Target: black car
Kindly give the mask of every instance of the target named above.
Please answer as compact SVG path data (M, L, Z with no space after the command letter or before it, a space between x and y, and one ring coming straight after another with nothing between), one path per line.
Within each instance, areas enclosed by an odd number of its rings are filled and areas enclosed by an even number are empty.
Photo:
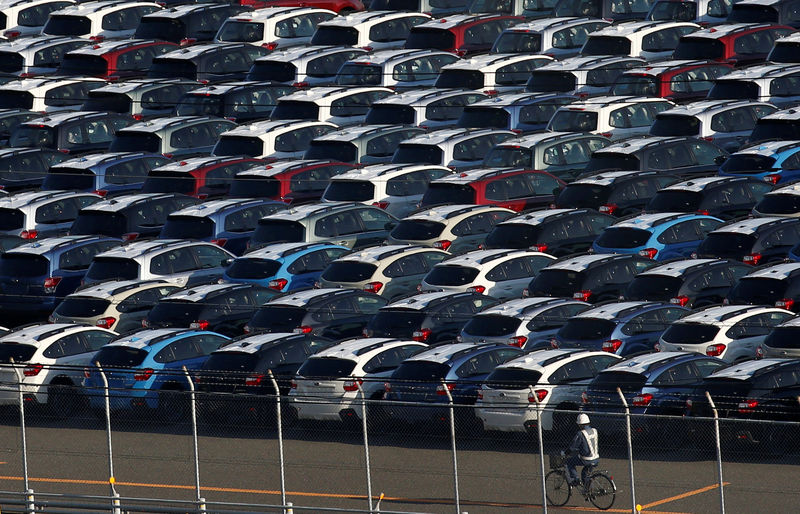
M768 182L752 177L732 177L717 176L699 178L670 185L658 191L645 207L646 212L698 212L725 220L729 220L747 215L772 187Z
M116 197L97 204L80 210L70 229L70 235L93 234L120 237L126 241L131 241L141 238L158 236L170 213L188 206L197 204L201 201L196 198L177 194L143 193Z
M469 292L460 293L440 292L431 292L412 296L394 302L380 309L365 327L363 333L364 337L390 337L402 339L410 339L431 344L455 340L464 325L478 313L499 303L496 299L482 294Z
M55 149L73 156L93 152L104 151L108 149L115 134L119 130L132 124L135 120L127 115L114 113L79 111L61 111L43 116L20 124L12 133L9 139L9 146L18 147L35 147Z
M24 109L0 109L0 145L6 145L12 131L20 124L35 118L41 117L41 113L37 113Z
M230 3L194 3L185 5L179 5L143 16L137 27L133 37L144 39L157 39L185 45L212 40L226 19L248 9L245 7Z
M7 192L13 192L36 189L40 187L50 167L68 159L68 155L55 149L43 148L6 148L0 150L0 187Z
M251 284L219 284L215 283L186 288L170 294L157 301L142 323L146 327L159 327L163 328L186 327L201 330L208 330L229 336L241 335L244 326L258 308L278 293L274 290Z
M752 271L752 267L741 262L725 259L680 259L657 265L636 275L626 287L622 296L627 300L666 301L691 308L699 308L721 303L728 293L741 277Z
M781 263L771 266L753 270L738 281L729 292L726 298L729 304L772 305L796 312L800 312L800 263L792 262L788 263Z
M623 216L640 213L644 207L657 192L658 190L679 180L677 176L654 171L607 171L579 179L567 185L556 198L556 208L588 208L595 209L602 213L617 216Z
M226 81L243 80L256 58L269 54L267 49L246 43L209 43L176 50L155 58L147 74L147 78L181 78L200 81L205 83Z
M727 258L739 260L755 266L783 261L792 247L800 241L800 218L753 218L737 221L733 221L721 226L707 235L706 239L699 245L696 251L696 256L703 258Z
M532 280L523 294L531 297L538 296L549 296L573 298L591 303L596 303L608 300L617 300L625 288L635 275L652 266L653 261L637 255L625 254L588 254L563 258L539 271L538 275Z
M486 237L484 248L491 249L505 248L510 249L533 249L558 257L589 251L594 240L609 226L616 222L618 218L587 208L579 209L559 209L543 210L511 218L496 225Z
M238 123L268 119L279 97L289 94L295 90L291 86L261 82L234 82L210 86L186 92L180 99L172 114L179 116L215 116L225 118Z
M292 332L319 335L333 339L340 339L360 336L368 322L379 309L387 304L387 300L376 294L354 289L313 289L287 293L274 298L259 309L245 326L245 333L266 332Z

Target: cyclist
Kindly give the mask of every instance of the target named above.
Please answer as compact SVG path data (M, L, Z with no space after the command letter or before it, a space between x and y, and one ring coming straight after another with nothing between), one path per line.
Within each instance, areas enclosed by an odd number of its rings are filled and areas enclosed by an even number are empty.
M579 430L574 437L567 451L561 450L561 456L569 455L566 463L567 471L567 475L570 485L575 486L585 484L589 471L599 463L599 451L598 434L596 429L590 427L590 421L588 415L580 413L577 418L577 423ZM578 478L577 465L583 465L580 481Z

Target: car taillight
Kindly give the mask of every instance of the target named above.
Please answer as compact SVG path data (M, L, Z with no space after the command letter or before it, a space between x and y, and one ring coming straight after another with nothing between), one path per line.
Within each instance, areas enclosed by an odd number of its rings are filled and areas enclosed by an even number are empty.
M96 322L96 326L100 327L101 328L109 329L113 326L116 321L117 320L113 317L103 317L105 318L98 319Z
M54 293L58 285L61 281L63 277L49 277L45 279L43 285L45 293Z
M38 236L38 231L36 230L25 230L21 231L20 236L23 239L36 239Z
M542 252L546 252L548 248L548 244L537 244L531 246L530 249L535 251Z
M270 43L265 43L261 45L263 47L271 51L275 50L278 46L278 43L276 42L268 42Z
M84 378L89 379L91 375L91 371L90 368L86 367L85 367L83 371Z
M612 137L613 133L609 132L604 132L599 134L602 136L608 138Z
M354 379L352 380L348 380L344 382L343 387L344 391L349 392L357 391L360 384L364 384L362 379Z
M647 406L653 400L653 395L648 393L644 393L633 398L632 403L633 406Z
M509 345L517 347L522 348L527 341L528 338L525 336L514 336L516 337L511 337L509 340Z
M480 389L477 392L477 400L482 401L483 399L483 391L484 390Z
M261 374L251 374L245 378L245 386L256 386L260 385L265 378L265 375Z
M413 332L412 339L419 342L426 342L432 333L432 330L428 328L424 328Z
M706 355L711 356L719 356L726 350L726 345L721 343L717 344L711 345L706 348Z
M146 381L150 379L153 374L154 370L151 368L146 368L134 374L134 380L139 381Z
M459 57L464 57L466 53L466 50L456 50L454 53Z
M764 358L764 352L763 347L759 345L756 349L755 352L755 359L759 360Z
M298 385L296 381L297 380L292 379L290 383L290 388L293 389L297 389Z
M211 243L221 247L225 246L227 242L227 238L217 238L215 239L211 239Z
M583 301L588 301L588 300L592 294L592 290L581 290L574 293L573 294L573 299L575 299Z
M444 384L440 384L438 387L437 385L436 394L442 396L443 396L447 394L445 390L445 386L446 387L448 391L453 391L455 387L455 383L448 383Z
M486 288L486 287L481 285L477 285L468 288L467 291L470 292L483 294L485 292Z
M251 330L252 329L248 326L250 325L244 325L243 329L243 333L245 334L249 334Z
M288 280L283 278L272 280L268 283L268 288L280 291L288 284Z
M11 30L7 30L3 32L3 35L8 39L13 39L18 37L21 35L21 31Z
M132 117L134 120L139 121L143 120L143 117L145 117L141 114L133 114Z
M384 210L388 208L389 204L389 202L385 201L382 201L378 202L373 202L372 205Z
M180 46L187 46L193 44L197 42L197 38L184 38L180 40Z
M97 42L102 42L105 38L105 36L101 35L96 35L94 36L90 36L89 39L90 41Z
M97 189L99 190L94 190L93 193L99 195L97 196L106 197L108 193L108 190L103 190Z
M780 179L780 174L769 174L764 177L765 181L774 185L777 184Z
M389 382L385 382L384 385L384 391L386 392L390 392L392 391L392 387L390 383Z
M141 326L144 328L148 328L150 325L150 321L145 318L144 317L141 321Z
M602 346L602 350L606 352L614 353L622 346L622 341L618 339L614 339L607 341L603 342Z
M589 399L588 395L586 391L583 391L581 394L581 400L583 404L587 404L589 403Z
M652 248L648 248L641 250L637 253L642 257L648 258L650 259L654 259L658 253L658 249Z
M451 241L447 240L440 240L433 243L433 247L439 249L446 251L448 250L452 243Z
M775 302L775 307L787 309L785 310L791 310L795 302L796 301L790 298L784 298Z
M551 338L550 340L550 344L551 348L556 349L559 347L558 342L556 338Z
M548 393L548 390L540 389L534 391L528 395L528 401L535 404L538 398L538 403L544 400Z
M304 81L302 82L296 82L292 84L293 87L298 88L305 88L309 87L309 83Z
M499 91L497 90L484 90L484 94L491 97L497 96L499 93Z
M522 298L526 298L530 296L530 292L527 287L522 291Z
M308 326L302 326L295 328L292 333L301 334L307 334L312 332L312 327Z
M136 240L139 236L141 234L134 232L130 232L132 233L126 233L122 234L121 239L124 241L132 241Z
M199 320L191 323L190 322L190 327L191 329L200 330L204 330L208 329L210 323L206 320Z
M43 368L43 364L30 364L23 369L23 375L27 377L37 376Z
M738 412L743 414L752 413L759 403L757 400L747 400L738 404Z
M598 208L599 212L608 214L612 214L617 210L618 206L615 204L604 204L606 205L602 205Z
M366 292L377 293L379 292L383 285L383 283L381 282L369 282L362 287L362 290Z
M674 297L670 299L670 303L682 306L686 306L690 299L687 296L683 295L679 295L681 296Z
M743 262L749 264L754 265L754 266L759 264L763 256L759 253L754 253L746 255L743 258Z

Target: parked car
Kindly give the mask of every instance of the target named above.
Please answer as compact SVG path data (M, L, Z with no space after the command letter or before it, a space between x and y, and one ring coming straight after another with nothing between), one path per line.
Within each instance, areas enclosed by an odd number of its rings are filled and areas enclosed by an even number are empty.
M515 53L544 54L558 59L562 59L575 56L579 53L589 34L609 25L610 21L593 18L557 17L544 16L540 19L513 25L503 31L497 38L490 52L502 54Z
M435 18L462 13L468 6L470 2L466 0L454 0L441 4L435 0L432 2L429 0L371 0L369 4L370 10L397 10L428 13Z
M704 26L711 26L724 23L731 7L733 2L714 0L656 0L652 5L645 19L652 21L688 21L698 23Z
M388 96L372 104L366 115L365 123L370 125L383 124L392 124L415 125L425 129L432 129L455 126L466 106L487 98L485 94L473 91L425 89L402 91L400 94Z
M397 125L383 126L363 125L332 131L317 137L312 140L303 157L307 159L335 159L342 162L368 164L388 163L400 142L425 132L422 128ZM392 166L392 170L398 167ZM421 195L423 191L416 193Z
M332 123L309 120L270 121L265 120L229 129L219 135L210 153L215 156L247 156L272 160L283 159L301 159L308 149L312 140L323 135L336 130L337 126Z
M753 144L765 141L772 141L800 139L800 110L792 108L777 111L758 120L753 130L748 139L747 144Z
M567 185L555 200L557 208L590 208L595 209L602 213L622 217L640 212L649 201L661 189L679 180L676 176L656 171L606 171L581 178ZM614 145L606 148L615 148ZM674 211L680 212L678 208Z
M246 8L240 5L225 3L196 3L192 4L178 5L143 16L137 26L133 37L146 39L153 38L186 46L200 42L212 41L217 32L228 17L242 13Z
M345 62L368 53L366 49L347 46L327 46L299 46L273 52L254 61L246 77L250 81L266 81L298 87L329 85L333 84L339 68Z
M796 54L796 51L798 47L798 35L795 33L776 39L770 52L767 58L767 62L774 63L798 63L800 60Z
M306 3L310 7L314 7L331 10L339 14L344 15L357 11L364 11L364 4L359 0L313 0ZM296 0L244 0L241 4L250 6L254 9L259 9L292 6L296 6Z
M413 137L402 142L398 145L391 162L395 164L429 164L447 166L459 171L480 166L488 151L496 145L516 135L510 131L491 129L479 129L445 128Z
M179 116L205 115L221 117L240 123L256 121L268 119L277 102L278 98L294 91L290 86L249 81L247 82L232 82L203 87L187 91L181 96L174 108L174 115Z
M44 178L50 167L68 159L68 155L55 149L30 147L13 147L9 148L0 148L0 190L10 193L27 190L40 188Z
M11 74L21 77L31 77L39 75L47 75L55 72L66 53L88 44L86 40L67 36L61 37L37 35L0 43L0 57L3 61L0 65L0 72Z
M800 309L800 263L788 262L757 268L739 279L737 283L731 288L725 299L725 304L742 305L772 305L797 313Z
M652 0L647 0L638 2L631 0L612 1L606 0L558 0L553 8L552 16L588 16L594 18L608 19L615 22L642 19L646 16L652 4Z
M41 186L41 190L72 190L82 192L91 192L107 198L140 190L147 174L154 168L165 164L170 161L162 155L143 152L121 152L117 153L98 153L71 159L52 165L45 176Z
M440 74L441 67L458 62L458 57L449 52L430 50L387 49L381 50L358 56L342 64L337 73L335 83L341 86L382 86L398 90L405 89L426 88L432 86Z
M102 151L108 151L117 131L130 125L133 121L130 117L115 113L89 112L60 112L51 114L22 123L13 131L9 140L9 146L18 147L32 147L49 148L73 155Z
M245 156L222 157L213 156L209 157L195 157L165 164L150 171L142 186L142 193L167 193L186 194L203 200L225 196L229 191L237 173L264 162ZM179 131L174 133L170 138L171 143L175 144L183 134ZM199 128L208 128L212 133L220 128L212 124L210 128L201 126ZM190 131L189 137L197 134Z
M755 24L731 23L708 28L683 36L671 56L675 59L709 59L721 62L726 62L738 67L764 61L771 49L774 41L793 32L793 28L789 26L765 23Z
M23 78L6 82L0 85L0 108L20 108L39 112L43 114L77 110L86 99L89 91L102 86L104 82L99 78L89 77L76 78L72 77L45 77Z
M764 216L769 217L797 217L800 213L800 189L796 183L790 183L784 186L776 188L764 195L754 207L752 213L758 217Z
M748 214L755 204L768 192L772 189L771 185L755 178L747 177L704 177L669 185L658 191L644 208L649 212L696 212L717 217L726 220L732 220Z
M448 64L442 67L433 85L437 88L449 88L475 90L491 96L504 93L520 91L525 87L532 71L548 64L553 61L552 57L541 55L515 54L482 54Z
M179 116L159 118L134 124L119 130L115 133L108 149L113 152L122 151L141 151L164 154L168 157L184 158L210 154L220 134L234 128L236 124L228 120L207 116Z
M402 48L413 27L426 23L431 19L429 15L419 12L368 11L352 13L319 23L309 43L315 46L323 45L348 46L364 48L369 51L396 48Z
M74 193L63 191L31 191L18 193L0 198L0 233L18 235L24 239L41 239L66 234L74 219L78 216L79 210L102 200L99 195L88 193Z
M800 242L800 219L790 218L774 218L764 217L735 221L725 224L710 233L697 249L696 253L698 257L708 258L712 257L729 258L743 261L754 266L782 261L791 247Z
M797 18L796 11L796 5L789 0L774 0L767 2L761 2L757 0L743 0L733 4L727 18L727 22L740 23L754 23L769 22L786 24L795 28L800 28Z
M112 81L143 77L149 68L154 58L176 49L178 45L151 39L137 39L133 40L114 40L101 42L93 45L85 45L67 52L63 57L56 71L57 75L68 76L90 76Z
M465 106L455 125L464 128L491 128L511 130L516 133L540 132L544 130L553 114L560 107L574 102L576 98L572 95L544 93L532 93L525 92L504 94L498 97L486 98Z
M601 95L607 95L617 78L627 70L643 66L647 63L643 59L624 56L576 56L547 64L533 71L524 89L529 92L571 94L582 97L587 97Z
M127 80L122 82L110 83L90 91L86 100L80 108L85 111L102 111L115 113L128 114L136 121L170 115L177 103L184 93L201 86L199 82L182 79L150 79L145 78Z
M584 56L618 55L644 58L648 61L654 61L669 58L678 45L680 38L701 29L699 25L690 22L674 21L662 21L658 22L644 21L633 21L602 28L589 34L579 53Z
M706 96L710 99L735 99L768 102L780 108L792 107L800 103L800 87L796 86L800 71L800 65L785 66L770 64L763 64L750 66L733 72L718 79Z
M729 73L734 69L731 65L719 62L700 60L668 60L655 63L650 63L646 66L625 71L617 77L609 92L612 95L654 96L678 102L704 99L716 79ZM667 0L666 3L673 4L679 3Z
M154 59L147 74L147 78L180 78L199 81L205 84L227 81L244 80L255 60L268 54L270 50L246 43L203 43L170 52Z
M333 19L337 14L327 9L301 6L297 7L275 7L257 10L250 12L233 15L224 21L214 37L214 42L245 42L261 46L273 51L277 48L284 49L309 43L319 23Z
M589 132L614 140L624 139L648 133L657 115L675 106L667 100L651 97L616 97L602 96L595 98L570 104L559 108L554 114L547 126L547 130L555 132Z
M229 191L228 196L232 198L269 198L283 201L288 204L295 205L313 202L321 198L330 178L335 175L353 169L355 165L329 160L285 160L268 164L264 166L255 166L237 173Z
M97 42L101 42L107 39L122 39L132 37L143 16L161 10L161 6L154 2L118 0L99 0L72 4L51 12L42 29L42 34L58 36L73 36L85 38Z
M759 144L746 147L731 155L720 168L720 175L753 177L774 184L793 182L800 177L800 141L793 141L788 141L763 142Z
M764 340L763 343L756 348L756 358L764 358L768 359L775 358L781 359L790 358L796 358L800 356L800 351L798 351L798 327L800 327L800 322L798 318L792 318L787 321L775 327Z
M5 16L0 28L3 38L11 40L24 36L26 39L38 36L46 23L50 13L74 4L74 0L11 0L3 3L2 9Z
M461 57L488 52L501 32L510 26L523 21L523 17L498 14L485 14L481 15L467 14L455 14L444 19L430 20L412 27L405 43L405 48L429 49L436 49L452 52Z

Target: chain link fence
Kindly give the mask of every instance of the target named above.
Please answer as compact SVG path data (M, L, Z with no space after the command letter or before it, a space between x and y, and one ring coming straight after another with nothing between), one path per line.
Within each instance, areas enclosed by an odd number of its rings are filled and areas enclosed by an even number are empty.
M303 397L287 382L261 377L259 395L233 389L228 392L211 391L204 378L173 370L175 390L154 391L143 387L148 380L131 380L133 386L90 389L68 385L34 386L27 383L24 366L17 366L18 380L0 382L0 433L5 444L0 450L0 506L3 512L342 512L453 513L597 510L594 500L613 500L612 512L702 512L786 511L785 506L800 504L800 494L794 484L800 450L799 399L794 407L763 412L754 420L755 405L728 397L692 400L708 402L710 416L628 414L623 401L602 411L587 411L600 437L600 467L615 484L616 491L603 490L607 498L586 496L576 487L563 507L548 505L545 478L557 460L550 457L568 446L577 429L574 422L580 408L556 409L538 403L533 388L528 404L488 409L465 393L454 397L446 384L428 384L417 401L378 400L383 384L347 380L330 382L329 393Z

